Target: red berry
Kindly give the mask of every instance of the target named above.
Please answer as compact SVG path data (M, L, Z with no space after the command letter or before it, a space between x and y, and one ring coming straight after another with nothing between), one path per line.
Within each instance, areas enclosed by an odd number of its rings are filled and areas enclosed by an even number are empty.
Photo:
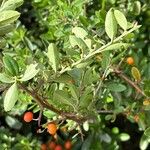
M24 120L25 122L29 122L33 120L33 113L31 112L26 112L24 115Z
M62 150L62 146L61 145L57 145L54 150Z
M41 144L41 150L47 150L47 148L46 144Z
M67 140L64 145L64 146L66 150L70 150L72 146L72 144L70 140Z
M56 146L56 143L53 141L49 141L48 146L48 147L50 150L54 150Z

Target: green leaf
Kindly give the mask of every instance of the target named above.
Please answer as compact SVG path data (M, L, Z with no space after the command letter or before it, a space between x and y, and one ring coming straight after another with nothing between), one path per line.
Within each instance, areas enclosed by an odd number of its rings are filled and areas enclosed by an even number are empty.
M79 48L83 50L84 53L87 53L88 51L88 47L84 41L80 38L75 37L77 36L71 35L70 34L69 39L70 43L72 47L78 46Z
M74 101L72 101L72 100L68 94L67 92L61 90L57 90L57 92L56 90L53 96L53 99L60 102L62 104L63 103L67 105L69 105L74 108Z
M13 23L15 21L19 18L20 14L19 12L10 10L6 10L8 11L4 11L0 12L0 26L2 26Z
M39 69L37 69L37 65L39 64L32 64L28 66L27 66L26 70L23 76L20 80L21 81L27 81L33 78L39 71Z
M73 82L73 78L71 76L67 74L62 74L62 75L53 79L50 80L61 83L68 83Z
M124 141L128 141L130 139L130 135L126 133L121 133L119 136L120 140L124 142Z
M104 49L103 51L117 50L118 49L125 48L125 49L129 47L131 45L128 43L114 43L116 44L112 44Z
M110 63L110 55L109 51L106 51L102 52L103 59L102 60L102 68L105 69L107 68Z
M0 81L4 83L13 83L14 81L12 78L4 73L0 73Z
M14 58L8 55L5 55L3 58L3 62L6 70L12 75L14 76L18 75L19 71L19 67L17 61L14 59L12 59Z
M82 63L80 63L77 65L75 66L78 68L84 68L90 65L90 64L94 61L90 59Z
M76 86L75 87L72 83L68 85L72 96L74 99L78 101L79 97L79 91Z
M2 36L10 32L15 28L14 25L10 24L3 26L0 27L0 36Z
M82 146L81 150L90 150L90 146L92 145L93 139L93 135L89 134L89 135L86 139L82 145Z
M117 127L113 127L112 129L112 133L115 134L119 134L119 128Z
M121 25L119 26L125 30L127 30L127 20L123 13L122 12L118 10L114 10L114 14L118 24Z
M14 83L8 90L6 93L4 100L4 110L6 111L10 111L14 106L18 98L18 94L17 83Z
M148 142L149 138L148 136L147 138L147 136L143 134L140 140L139 146L141 150L146 150L149 144L149 140Z
M15 9L23 4L23 0L9 0L5 2L1 7L0 11L9 10L15 10Z
M140 1L135 1L133 5L133 12L135 15L139 15L141 11L141 5Z
M89 129L89 125L88 121L85 121L83 124L83 129L86 131L90 130Z
M105 30L108 36L111 40L112 41L116 35L117 33L117 23L115 18L114 15L113 9L110 9L106 15L105 22Z
M108 83L107 86L108 89L115 92L121 92L126 90L126 86L122 85L124 84L116 83Z
M89 34L82 28L80 27L75 27L72 29L72 33L74 33L76 37L83 39Z
M59 54L55 44L53 43L51 43L50 45L49 43L47 56L49 59L50 64L55 72L56 72L59 66Z
M15 118L10 116L6 116L5 120L9 127L14 129L18 130L22 127L22 123L20 122L18 122L20 121Z
M145 130L144 134L149 137L150 137L150 127L149 127Z

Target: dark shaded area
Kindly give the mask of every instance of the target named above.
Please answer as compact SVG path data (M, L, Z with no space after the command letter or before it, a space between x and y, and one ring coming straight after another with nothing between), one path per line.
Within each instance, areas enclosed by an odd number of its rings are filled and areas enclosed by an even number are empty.
M111 123L113 122L109 122L107 125L107 127L111 128L110 129L114 127L118 127L120 131L120 133L123 132L128 133L130 136L130 140L129 140L125 142L121 142L121 146L122 150L127 150L131 149L132 150L140 150L139 148L139 144L141 136L142 136L143 132L140 132L138 128L138 124L134 123L132 123L128 120L124 117L126 116L120 115L118 115L115 121L116 122ZM149 145L148 150L150 147Z

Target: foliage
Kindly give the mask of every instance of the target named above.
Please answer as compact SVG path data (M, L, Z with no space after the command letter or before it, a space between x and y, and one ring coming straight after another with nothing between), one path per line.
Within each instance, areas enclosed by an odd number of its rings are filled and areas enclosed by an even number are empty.
M124 142L130 140L130 135L125 131L121 131L116 127L111 129L106 124L113 123L119 115L126 116L126 120L128 120L132 123L137 123L140 131L145 131L141 138L139 145L142 150L148 148L149 138L149 131L150 119L149 115L150 103L150 62L149 58L150 54L150 50L148 40L149 23L150 13L149 1L143 0L142 2L132 0L128 1L120 0L104 0L100 1L86 0L81 1L79 0L59 0L55 1L43 0L25 1L24 5L22 0L2 0L0 10L0 46L2 53L0 56L1 69L0 78L1 83L0 88L3 93L1 99L4 103L5 116L6 118L10 115L17 115L21 116L27 109L39 115L37 119L39 128L45 129L48 122L55 122L60 130L63 127L67 128L67 133L63 133L62 137L58 134L57 140L61 143L68 138L72 138L73 145L73 149L91 150L108 148L108 150L121 149L121 141ZM129 65L126 60L130 56L135 62ZM40 118L47 120L43 123ZM17 19L20 15L20 21ZM16 11L15 9L21 5ZM83 134L87 135L84 138Z

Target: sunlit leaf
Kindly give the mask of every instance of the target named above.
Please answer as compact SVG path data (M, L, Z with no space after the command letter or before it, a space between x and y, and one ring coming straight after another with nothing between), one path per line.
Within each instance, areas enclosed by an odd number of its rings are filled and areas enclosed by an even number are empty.
M127 20L123 13L122 12L118 10L114 10L114 14L118 24L121 25L119 26L125 30L127 29Z
M106 15L105 22L105 30L108 36L111 40L113 40L117 33L117 24L114 14L113 9L110 9Z
M18 92L17 85L15 82L8 90L6 93L4 100L4 110L6 111L10 111L14 106L18 98Z
M57 49L55 44L53 43L51 43L50 45L49 43L47 56L49 59L50 64L55 72L56 72L59 66L59 54L58 49Z
M37 69L37 64L32 64L28 66L27 66L26 70L23 76L20 80L21 81L27 81L33 78L39 71L38 67Z

